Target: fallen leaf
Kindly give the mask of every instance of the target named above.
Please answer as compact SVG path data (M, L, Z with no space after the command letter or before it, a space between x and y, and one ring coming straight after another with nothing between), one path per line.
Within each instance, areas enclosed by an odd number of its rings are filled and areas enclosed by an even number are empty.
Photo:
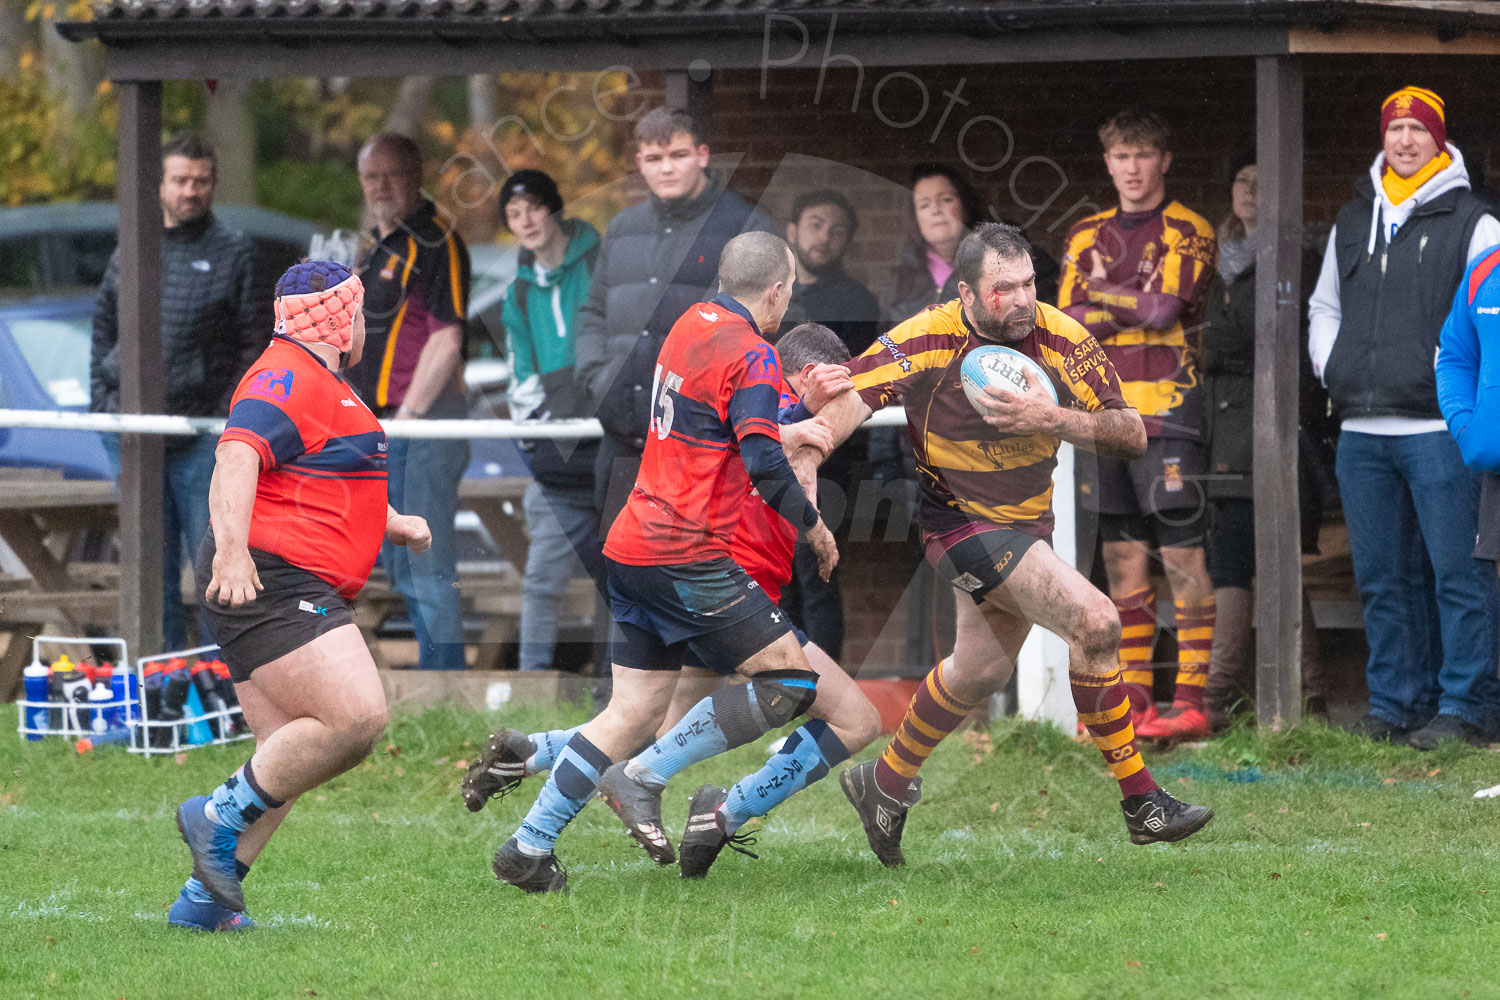
M1185 776L1181 776L1177 779L1177 783L1181 785L1186 785L1190 784L1189 779Z
M1436 776L1441 772L1442 768L1441 767L1435 768L1427 773L1427 777L1431 778Z
M1310 936L1311 932L1310 930L1306 930L1305 932L1304 930L1304 936Z
M310 988L306 988L304 991L306 995L311 996L316 996L318 995L316 991Z
M1283 876L1278 872L1271 872L1268 877L1273 880L1279 879Z
M991 813L996 813L999 807L999 802L994 802L990 805L989 809Z
M1380 932L1375 935L1377 939L1382 940L1387 940L1387 933L1383 932Z
M1277 810L1277 814L1286 814L1289 812L1288 808L1284 807Z
M56 946L58 941L49 935L44 938L49 946Z
M898 906L898 901L894 898L888 900L888 905L894 906Z
M1395 784L1396 779L1388 777L1389 778L1384 779L1383 784L1387 786Z
M1367 828L1371 826L1371 822L1363 822L1358 825L1363 828Z
M178 765L182 765L186 763L187 759L187 754L183 752L180 752L174 755L174 763Z
M1137 960L1127 960L1126 966L1132 968L1142 968L1142 963Z
M978 954L979 950L976 945L971 948L971 954Z
M1159 881L1154 883L1154 887L1165 887L1164 883Z
M919 924L923 923L923 918L918 917L917 919L916 917L916 922Z
M462 759L455 761L455 768L458 770L466 770L469 765L468 761Z
M388 744L385 748L385 752L392 757L396 757L400 755L403 749L398 745L392 744Z

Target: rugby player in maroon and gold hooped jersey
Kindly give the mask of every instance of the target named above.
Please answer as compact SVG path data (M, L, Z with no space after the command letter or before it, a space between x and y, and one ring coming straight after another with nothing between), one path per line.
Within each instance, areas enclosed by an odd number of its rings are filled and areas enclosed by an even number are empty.
M290 269L277 284L277 335L239 383L218 449L210 493L211 528L197 556L196 571L212 636L230 670L246 721L257 740L254 755L209 796L192 796L176 811L179 828L193 855L193 873L168 915L172 924L202 930L242 930L248 927L241 884L245 873L298 796L363 760L386 725L386 705L377 669L345 603L364 586L383 539L422 552L431 542L424 519L400 515L387 503L384 432L373 414L347 385L339 371L358 360L365 340L360 279L340 264L309 260Z
M1115 370L1089 331L1051 306L1037 303L1029 244L1016 228L989 222L964 239L955 259L959 299L921 312L884 335L848 367L854 385L818 411L838 442L880 407L899 399L904 405L918 466L920 523L929 560L968 600L960 599L954 653L929 674L883 756L844 771L840 783L860 815L873 851L887 866L905 863L899 845L907 811L920 797L918 770L940 741L1006 682L1031 625L1038 623L1069 642L1071 690L1081 718L1121 787L1126 822L1133 843L1180 840L1207 823L1212 811L1175 800L1151 780L1134 740L1127 699L1116 660L1121 624L1111 601L1050 549L1052 474L1060 441L1110 455L1137 456L1146 448L1142 418L1124 400ZM975 349L996 342L1020 351L1047 371L1061 406L1045 393L1020 395L987 388L989 415L982 415L967 400L959 380L963 359ZM791 461L800 479L808 477L821 456L800 448Z

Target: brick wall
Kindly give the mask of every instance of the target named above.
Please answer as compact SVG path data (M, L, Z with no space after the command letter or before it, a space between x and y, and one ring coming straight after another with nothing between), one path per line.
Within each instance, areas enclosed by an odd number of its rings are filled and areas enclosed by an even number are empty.
M862 81L848 64L830 65L821 85L817 68L769 71L763 98L759 70L721 72L715 77L710 141L715 154L737 162L732 184L781 219L797 192L808 186L835 186L846 192L861 211L860 231L849 262L851 271L875 288L884 279L907 227L905 181L912 165L925 159L970 165L967 171L998 216L1025 226L1034 242L1056 255L1068 226L1094 204L1109 205L1113 195L1099 153L1095 129L1112 112L1132 102L1150 106L1168 118L1176 133L1169 192L1216 223L1228 212L1228 162L1252 142L1254 130L1254 67L1250 59L1196 59L1045 66L969 66L865 69ZM1378 104L1387 93L1411 81L1436 90L1449 104L1449 132L1475 173L1500 153L1500 130L1492 127L1495 57L1308 57L1306 83L1305 214L1310 224L1328 224L1379 147Z

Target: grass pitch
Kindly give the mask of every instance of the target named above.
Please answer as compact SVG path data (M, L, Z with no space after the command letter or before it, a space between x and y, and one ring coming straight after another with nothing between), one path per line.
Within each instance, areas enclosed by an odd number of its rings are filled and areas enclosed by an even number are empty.
M1095 750L1044 727L1008 721L949 739L924 770L924 797L907 824L908 869L888 871L876 864L835 781L827 780L792 800L760 826L759 862L726 851L703 883L688 883L649 862L602 803L592 803L559 843L574 889L568 897L528 897L492 878L488 861L535 795L535 783L471 816L455 791L462 765L497 720L528 730L582 720L582 710L485 716L444 711L398 716L374 757L300 802L245 883L249 909L261 927L246 936L193 935L167 927L164 915L190 865L171 818L180 799L210 789L244 757L245 744L150 762L102 751L78 758L67 746L0 737L0 998L323 998L822 997L963 998L1500 997L1500 799L1473 800L1475 789L1500 783L1500 755L1452 748L1425 755L1367 744L1320 726L1265 739L1241 730L1203 749L1147 754L1155 776L1178 796L1214 806L1216 819L1187 843L1139 848L1127 843L1114 789ZM692 789L705 780L726 785L762 763L769 739L681 774L668 789L666 823L679 835Z

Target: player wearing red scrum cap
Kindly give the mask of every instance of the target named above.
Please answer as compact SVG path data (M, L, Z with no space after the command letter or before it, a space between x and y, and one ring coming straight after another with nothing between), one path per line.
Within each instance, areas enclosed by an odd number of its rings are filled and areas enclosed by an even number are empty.
M292 267L277 284L276 336L239 382L220 442L210 492L211 529L196 558L197 583L204 593L210 631L228 665L246 722L256 737L256 751L246 763L208 796L192 796L177 809L177 825L193 854L193 874L168 914L171 924L202 930L241 930L249 927L240 882L297 797L362 761L386 725L386 702L376 668L346 604L365 584L383 539L422 552L431 542L424 519L400 515L386 502L386 437L377 419L345 382L340 370L358 361L364 342L361 280L340 264L310 260Z

